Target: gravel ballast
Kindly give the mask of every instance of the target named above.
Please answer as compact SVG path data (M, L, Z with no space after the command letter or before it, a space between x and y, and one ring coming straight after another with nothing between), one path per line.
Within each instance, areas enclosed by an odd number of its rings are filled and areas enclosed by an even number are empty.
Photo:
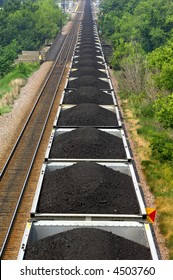
M90 162L81 162L67 167L50 172L46 172L44 177L37 212L40 213L73 213L112 214L139 214L140 212L139 206L131 177L125 174L102 165Z
M65 93L63 101L63 104L74 104L89 103L105 105L109 105L113 104L113 99L111 94L103 92L95 87L79 87L79 89L78 90L68 91Z
M152 259L151 254L149 248L148 248L133 241L124 238L107 231L99 229L93 228L76 228L71 230L66 231L47 237L43 239L39 240L32 245L28 245L26 249L25 260L86 260L141 260L148 260Z
M125 150L122 139L108 133L104 131L99 130L95 128L80 128L64 133L57 136L53 141L50 153L50 158L95 158L100 159L98 158L109 159L126 159L126 155Z
M80 104L76 106L72 107L68 109L61 110L57 125L60 126L99 126L108 126L117 127L118 123L117 118L115 112L110 111L95 104L89 104L83 103L85 104Z

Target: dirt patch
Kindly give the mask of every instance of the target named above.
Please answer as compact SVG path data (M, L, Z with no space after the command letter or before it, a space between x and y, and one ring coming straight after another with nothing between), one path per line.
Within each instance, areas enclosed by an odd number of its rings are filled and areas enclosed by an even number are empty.
M150 156L150 154L149 143L137 133L137 129L140 128L139 121L138 119L134 117L133 113L128 109L126 107L124 117L125 117L126 122L128 123L128 129L131 135L133 142L134 149L133 147L133 149L138 156L138 157L141 163L142 161L143 160L149 160ZM127 100L123 100L123 104L126 106Z
M149 249L141 245L107 231L94 228L78 228L70 230L51 236L49 236L36 242L32 245L28 245L26 251L25 260L47 260L58 260L56 259L65 260L73 259L76 260L115 260L151 260L151 254Z

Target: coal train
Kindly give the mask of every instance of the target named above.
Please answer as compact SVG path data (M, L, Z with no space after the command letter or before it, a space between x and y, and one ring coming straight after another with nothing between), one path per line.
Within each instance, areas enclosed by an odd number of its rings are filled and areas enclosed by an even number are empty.
M138 181L118 104L116 93L113 87L99 37L93 11L92 1L86 0L83 16L67 79L50 137L31 210L31 220L27 223L18 255L18 260L42 260L47 259L63 260L68 259L77 260L99 260L103 259L114 260L156 260L160 258L159 252L152 227L147 221L146 207L141 188Z

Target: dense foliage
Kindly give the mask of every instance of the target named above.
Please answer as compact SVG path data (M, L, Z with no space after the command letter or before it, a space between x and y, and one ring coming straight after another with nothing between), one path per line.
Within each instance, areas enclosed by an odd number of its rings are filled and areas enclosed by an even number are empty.
M103 0L100 5L100 11L98 21L101 36L111 44L113 49L113 55L110 62L115 71L119 86L119 92L124 108L130 109L138 120L138 136L136 136L135 141L139 141L139 147L135 144L141 154L141 142L144 146L143 154L147 159L141 162L149 185L155 196L160 219L160 227L166 239L166 243L170 251L169 259L173 259L173 205L172 201L173 197L173 98L173 0Z
M18 54L23 50L38 50L40 46L44 44L45 39L51 39L55 37L58 33L62 25L65 20L65 16L54 0L27 0L23 1L17 0L5 0L0 11L0 39L1 37L0 46L0 77L4 76L10 69L12 63Z
M137 116L152 118L159 122L163 127L168 129L173 128L173 39L173 0L103 0L100 5L99 22L100 31L104 39L109 40L114 50L111 62L114 69L120 73L120 80L123 81L121 88L126 94L135 109ZM152 140L152 147L159 148L160 139L157 134ZM168 139L168 146L173 146L173 140ZM166 146L166 140L162 144ZM156 145L154 145L153 141L156 141ZM166 159L167 157L162 157Z

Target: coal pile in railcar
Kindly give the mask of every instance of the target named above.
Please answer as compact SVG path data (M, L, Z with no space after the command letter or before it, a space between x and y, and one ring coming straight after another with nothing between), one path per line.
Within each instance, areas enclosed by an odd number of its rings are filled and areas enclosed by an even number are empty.
M25 255L24 259L27 260L92 260L151 260L151 254L150 249L142 245L135 242L119 236L107 231L99 229L93 228L76 228L71 230L65 231L39 240L34 243L27 246Z
M95 46L96 47L100 47L100 44L98 40L96 39L98 38L93 38L93 40L89 40L89 38L87 38L87 39L82 37L80 41L78 41L78 43L76 47L77 47L77 48L82 46L91 47Z
M104 63L104 59L102 57L93 55L91 54L84 54L83 56L82 54L82 59L86 59L85 60L89 59L95 62L95 63L99 62ZM73 62L78 63L78 62L81 58L79 54L76 53L73 59ZM94 66L90 66L86 65L85 67L92 67ZM95 66L94 68L96 68ZM98 67L97 68L98 70Z
M86 48L93 48L100 49L100 45L99 45L92 41L91 42L85 41L84 43L83 39L80 43L80 44L77 45L75 50L77 50L85 47Z
M65 93L63 101L63 104L75 104L88 103L106 105L112 105L113 103L113 99L111 94L110 93L106 93L103 91L102 91L95 87L79 87L79 89L75 90L67 90Z
M96 39L96 35L94 34L94 30L93 29L85 30L82 29L81 33L80 34L79 39L86 39L84 40L89 39L94 39L95 40Z
M84 75L78 78L73 80L69 80L68 85L67 83L67 88L78 88L84 86L92 86L96 87L100 89L110 90L110 84L106 81L104 81L98 78L94 77L90 75Z
M80 51L84 49L93 49L94 47L94 50L99 51L101 51L100 46L97 45L93 43L88 44L90 43L80 43L80 44L76 49L76 51L80 50Z
M59 117L57 125L60 126L73 126L71 127L80 126L95 126L99 127L104 126L108 126L117 127L118 123L117 118L115 112L113 112L107 109L103 108L96 104L91 104L83 103L85 104L81 104L71 107L72 108L62 110Z
M78 63L77 61L72 63L72 68L87 67L87 66L91 67L95 67L97 69L105 69L105 64L101 63L98 62L90 58L86 59L87 58L82 58L82 56L80 57Z
M74 70L72 69L70 74L69 77L80 77L86 75L90 75L96 77L108 78L107 77L107 73L94 68L95 67L81 67L78 69Z
M81 56L85 54L89 54L88 53L95 55L93 56L96 56L102 55L102 53L100 49L96 48L89 47L91 48L87 47L83 47L83 48L76 50L76 54L80 55Z
M118 171L112 169L92 162L81 162L62 169L58 169L50 172L46 172L44 178L37 211L39 213L73 213L108 214L140 214L139 203L138 203L131 177Z
M80 128L64 133L57 136L54 140L51 149L50 154L50 158L89 158L94 159L92 158L100 159L98 158L109 159L126 159L126 155L125 150L122 139L117 136L112 135L104 131L99 130L95 128Z

